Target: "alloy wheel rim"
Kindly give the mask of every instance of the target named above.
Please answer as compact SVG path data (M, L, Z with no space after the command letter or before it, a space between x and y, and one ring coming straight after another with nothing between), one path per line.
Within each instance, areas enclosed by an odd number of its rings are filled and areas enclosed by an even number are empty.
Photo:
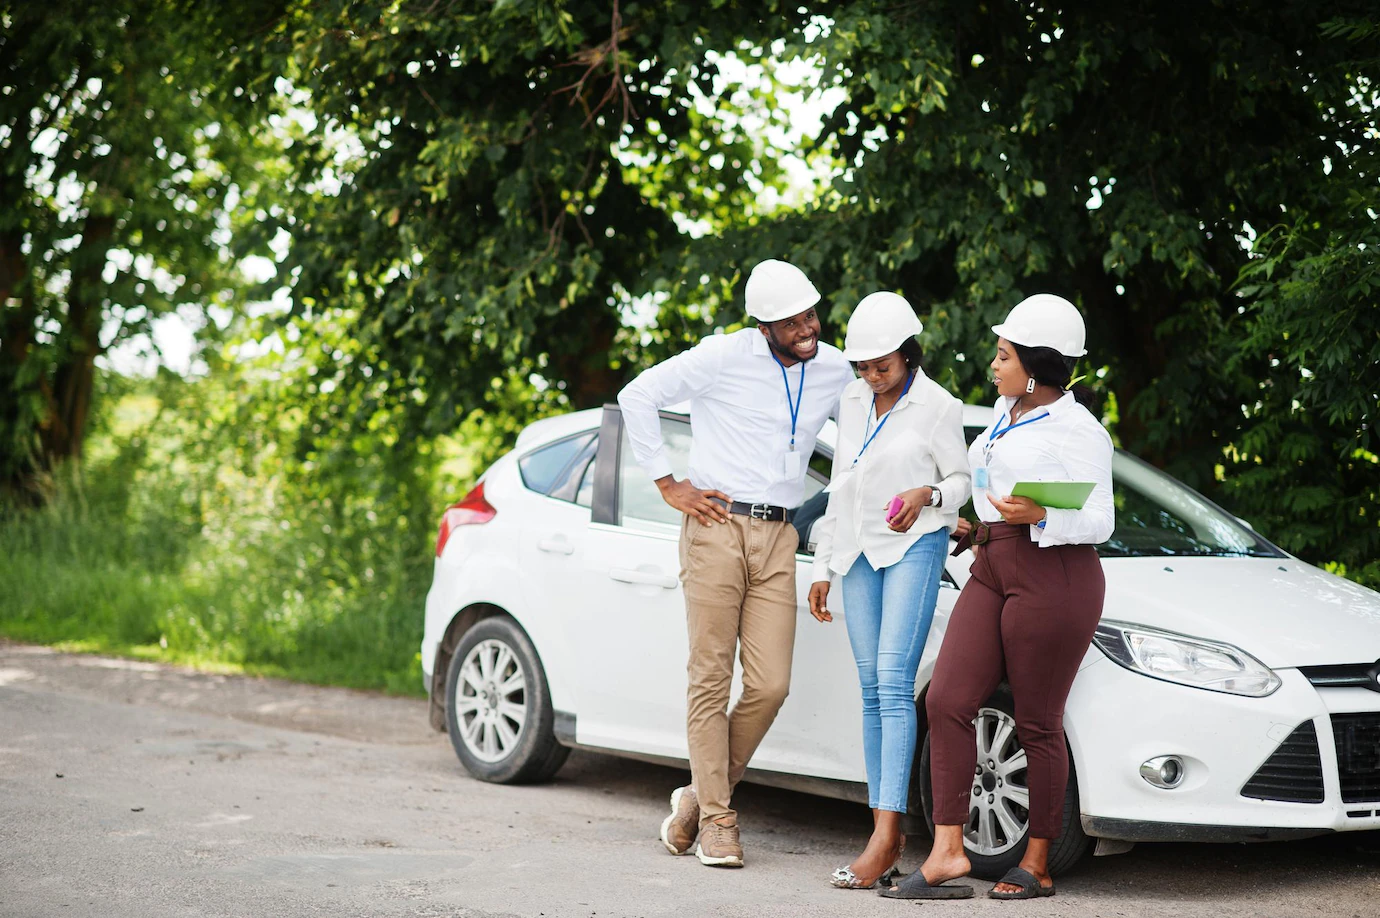
M517 656L507 644L491 639L480 642L470 649L461 666L455 703L457 725L461 739L468 751L482 762L491 763L503 760L515 750L522 736L527 718L526 674Z
M1000 855L1016 846L1027 835L1029 820L1029 793L1027 785L1027 756L1016 734L1014 719L1004 711L983 707L975 718L977 759L970 800L969 820L964 828L965 846L972 852L986 856Z

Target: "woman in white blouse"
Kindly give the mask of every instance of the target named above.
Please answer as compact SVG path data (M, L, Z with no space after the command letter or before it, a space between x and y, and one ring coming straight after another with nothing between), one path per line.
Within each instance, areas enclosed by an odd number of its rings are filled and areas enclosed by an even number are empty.
M964 898L972 895L972 887L939 885L970 871L963 838L974 786L994 784L1003 777L976 759L974 716L1005 677L1015 702L1016 731L1027 757L1028 841L1022 860L988 893L992 898L1023 899L1054 895L1048 864L1051 843L1061 832L1069 765L1062 722L1065 701L1103 610L1104 580L1095 545L1110 537L1114 527L1111 438L1088 408L1092 393L1083 386L1070 387L1074 360L1086 353L1084 322L1074 306L1060 297L1044 294L1024 299L994 331L999 336L992 366L998 397L992 422L969 449L978 522L960 545L972 541L976 555L970 578L952 612L927 696L936 843L922 867L882 895L906 898ZM1018 482L1092 482L1093 488L1079 509L1046 508L1025 497L1010 496Z
M950 533L969 494L969 477L959 400L923 374L916 337L923 328L908 302L897 294L881 292L863 298L849 321L844 353L861 376L844 390L838 414L838 436L827 512L815 529L814 581L809 596L811 612L821 622L833 621L827 605L832 573L841 575L847 630L857 665L863 698L864 754L875 830L866 849L852 863L835 871L830 883L841 888L870 888L893 871L905 843L899 820L906 811L910 774L917 734L913 684L933 616Z

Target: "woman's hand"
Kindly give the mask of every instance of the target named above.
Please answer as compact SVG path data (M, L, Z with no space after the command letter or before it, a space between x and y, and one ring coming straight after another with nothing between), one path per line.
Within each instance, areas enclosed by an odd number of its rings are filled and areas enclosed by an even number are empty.
M830 589L830 581L817 581L812 584L808 597L810 612L817 620L823 623L832 622L832 615L826 608L827 597Z
M951 538L959 541L970 534L974 526L971 521L965 517L960 516L957 520L954 532L952 533Z
M896 532L905 533L913 526L923 508L928 505L932 494L932 489L927 486L901 492L897 495L902 499L902 507L888 522L889 528Z
M989 497L990 501L1002 516L1006 523L1016 525L1030 525L1037 524L1046 517L1047 513L1046 509L1027 497L1013 497L1009 495L1003 498Z

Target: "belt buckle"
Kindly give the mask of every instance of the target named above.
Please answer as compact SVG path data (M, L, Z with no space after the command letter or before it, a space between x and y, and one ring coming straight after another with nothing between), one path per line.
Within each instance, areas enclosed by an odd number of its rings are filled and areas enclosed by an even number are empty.
M973 529L971 540L973 545L981 545L988 542L990 535L990 527L984 522L979 521L975 525Z
M769 516L771 505L763 503L763 504L751 504L749 514L752 519L765 521L769 520Z

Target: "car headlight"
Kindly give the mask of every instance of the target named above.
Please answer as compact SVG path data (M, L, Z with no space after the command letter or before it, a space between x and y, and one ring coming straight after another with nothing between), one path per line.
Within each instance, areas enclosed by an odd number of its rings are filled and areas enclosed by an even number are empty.
M1110 659L1126 668L1151 677L1196 688L1253 697L1262 697L1272 694L1281 684L1281 679L1268 667L1244 651L1231 645L1187 636L1134 624L1103 620L1096 629L1094 642Z

